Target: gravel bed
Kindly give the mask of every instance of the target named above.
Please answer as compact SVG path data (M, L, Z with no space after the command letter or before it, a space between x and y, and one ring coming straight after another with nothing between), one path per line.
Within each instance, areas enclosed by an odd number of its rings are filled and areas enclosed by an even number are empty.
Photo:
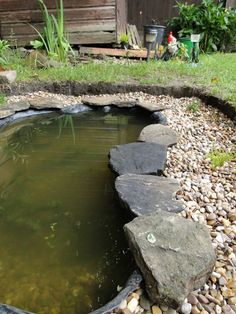
M185 210L179 214L186 218L206 225L211 235L213 245L216 251L217 259L214 271L208 281L202 289L193 292L188 298L179 313L192 314L218 313L232 314L236 313L236 159L225 163L222 167L213 168L207 156L211 150L221 149L228 152L236 152L236 128L234 123L216 109L200 103L199 109L194 113L186 108L197 99L189 98L176 99L168 96L153 96L138 92L140 93L117 94L124 100L137 98L149 101L161 102L172 107L164 112L170 127L177 131L179 138L178 144L168 149L168 160L165 175L176 179L180 182L180 189L177 194L177 198L183 201ZM137 313L156 314L166 313L170 314L178 313L174 310L163 306L153 305L146 299L144 291L140 288L122 303L118 312L125 314ZM69 104L80 103L81 97L48 94L43 92L25 95L8 97L8 102L23 100L36 95L50 97L62 100Z

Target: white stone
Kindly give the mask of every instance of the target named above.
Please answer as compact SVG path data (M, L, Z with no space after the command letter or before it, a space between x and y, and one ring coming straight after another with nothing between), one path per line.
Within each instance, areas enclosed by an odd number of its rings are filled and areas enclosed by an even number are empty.
M138 305L138 300L135 298L133 298L128 302L127 307L130 311L132 313L134 313Z
M184 314L190 314L192 309L192 305L189 303L184 303L181 308L181 312Z

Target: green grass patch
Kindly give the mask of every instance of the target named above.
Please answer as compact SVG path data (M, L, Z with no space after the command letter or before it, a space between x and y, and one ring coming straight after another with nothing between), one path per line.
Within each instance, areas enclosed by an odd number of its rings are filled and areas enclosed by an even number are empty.
M191 113L195 113L199 111L200 107L200 101L198 100L194 100L189 104L188 104L186 108L187 110L193 112Z
M3 105L6 101L6 96L4 94L0 94L0 105Z
M167 62L161 61L150 61L149 63L142 61L133 63L124 58L124 62L120 64L110 61L99 63L92 61L86 64L79 62L76 66L70 65L63 65L58 68L35 69L30 67L25 59L21 59L16 55L12 57L11 63L10 67L16 69L18 74L17 81L28 81L35 80L36 76L39 80L62 81L71 80L81 82L105 82L128 83L149 84L172 85L174 84L204 88L208 93L219 97L236 105L236 90L235 86L236 78L236 67L232 65L236 64L236 53L217 53L209 55L201 55L199 64L195 67L188 63L177 60L171 60Z
M236 159L236 152L226 152L222 150L212 150L207 156L208 159L210 159L212 167L214 168L223 166L225 162L232 161L235 157Z

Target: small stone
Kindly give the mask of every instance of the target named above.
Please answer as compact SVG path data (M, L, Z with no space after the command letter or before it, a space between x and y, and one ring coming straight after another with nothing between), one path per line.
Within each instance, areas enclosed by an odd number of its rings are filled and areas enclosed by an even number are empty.
M125 309L127 306L127 301L125 300L123 300L120 305L119 308L121 310Z
M153 305L152 308L152 314L162 314L162 310L156 305Z
M216 214L214 213L209 213L211 214L207 215L207 220L215 220L216 218Z
M167 309L166 314L176 314L177 313L176 310L175 310L172 308L168 308L168 311Z
M17 72L14 70L10 70L8 71L1 71L0 74L0 84L2 83L11 84L16 81Z
M235 314L235 313L229 305L226 305L222 307L224 314Z
M143 309L147 311L148 309L149 311L151 306L149 300L143 295L141 295L140 300L140 305Z
M138 305L138 300L135 298L133 298L128 302L127 307L130 311L131 313L135 312L136 309Z
M159 307L163 310L162 311L166 312L168 310L168 306L162 305Z
M191 294L193 293L189 294L188 298L188 302L193 305L195 305L199 302L198 301L197 297L193 294Z
M132 314L132 313L128 308L124 308L126 309L121 310L121 314Z
M221 314L222 312L221 306L217 305L216 304L215 309L216 314Z
M209 313L213 313L212 312L214 313L213 309L208 305L203 303L202 304L203 308Z
M199 294L198 297L199 302L204 304L208 304L209 302L209 301L206 297L201 294Z
M192 308L192 314L199 314L200 312L201 311L197 308L198 307L194 305Z
M219 284L222 286L226 285L227 283L226 279L222 276L223 277L219 278Z
M236 296L234 297L232 297L228 299L228 304L231 305L236 305Z
M189 303L184 303L181 308L182 313L185 314L190 314L192 309L192 305Z

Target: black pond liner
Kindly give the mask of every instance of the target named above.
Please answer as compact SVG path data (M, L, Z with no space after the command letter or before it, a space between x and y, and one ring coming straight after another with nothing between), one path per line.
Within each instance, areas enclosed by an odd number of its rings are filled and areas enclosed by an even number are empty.
M0 132L1 128L14 122L31 117L38 115L42 115L49 114L55 112L70 114L74 114L86 112L92 110L92 108L88 106L78 103L78 104L67 107L60 110L59 109L45 110L39 110L31 109L15 113L13 115L3 119L0 119ZM121 302L128 297L129 294L137 289L142 281L142 277L139 271L135 270L130 276L127 281L123 289L119 292L115 298L102 307L90 313L91 314L107 314L118 308ZM0 304L0 314L34 314L34 313L22 310L15 307L5 304ZM159 112L150 112L151 117L155 123L159 123L167 126L167 120L163 113ZM109 112L112 107L110 106L106 106L102 108L104 112ZM147 112L145 109L135 109L140 110ZM129 109L127 107L126 110L134 110L134 108ZM100 108L95 108L98 110Z

